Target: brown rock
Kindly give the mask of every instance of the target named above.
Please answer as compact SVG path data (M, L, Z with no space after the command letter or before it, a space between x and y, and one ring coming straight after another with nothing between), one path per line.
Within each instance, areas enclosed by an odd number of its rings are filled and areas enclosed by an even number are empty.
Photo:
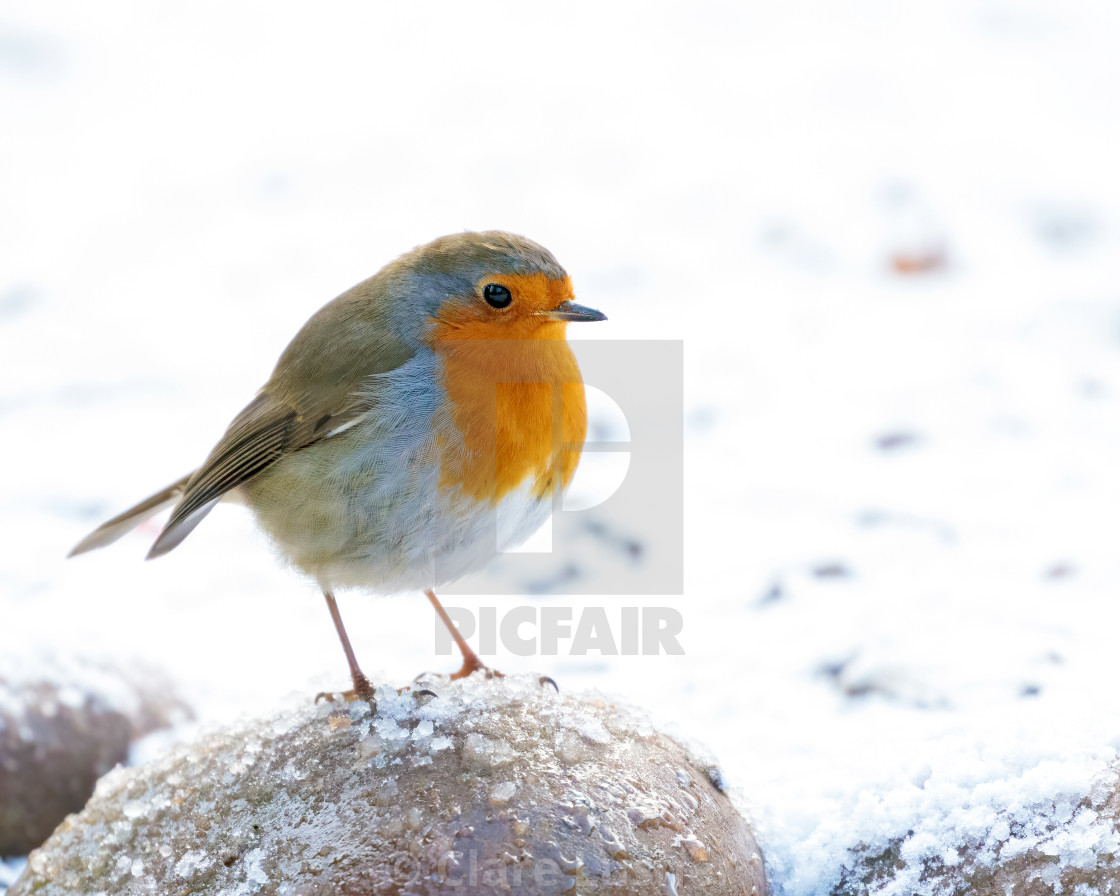
M885 849L853 849L851 858L831 896L871 896L875 894L943 894L953 896L1053 896L1060 894L1120 894L1120 791L1115 770L1110 779L1093 787L1080 801L1065 795L1037 805L1033 816L1020 806L1010 821L1001 814L986 831L973 831L951 847L943 847L937 857L909 858L914 832L893 839Z
M62 665L37 658L30 673L17 676L9 669L0 671L0 855L20 856L42 843L65 816L80 809L93 792L96 779L127 758L131 740L190 715L183 704L172 696L164 681L147 670L114 670L93 664L73 662Z
M586 894L764 896L766 884L760 851L746 822L719 788L719 772L631 712L597 698L557 695L530 678L439 683L437 698L380 688L376 713L363 703L312 706L210 735L143 768L115 770L102 780L86 809L69 819L35 852L8 896L84 893L332 894Z

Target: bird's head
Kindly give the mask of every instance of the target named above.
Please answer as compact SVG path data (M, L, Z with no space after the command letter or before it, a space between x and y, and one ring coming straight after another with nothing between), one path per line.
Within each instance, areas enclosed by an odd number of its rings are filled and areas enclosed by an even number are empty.
M425 316L425 338L432 343L468 340L506 341L513 340L564 339L568 322L605 320L605 314L575 303L570 278L548 250L525 237L498 231L456 234L438 239L403 257L408 266L400 272L403 287L418 299L419 313Z

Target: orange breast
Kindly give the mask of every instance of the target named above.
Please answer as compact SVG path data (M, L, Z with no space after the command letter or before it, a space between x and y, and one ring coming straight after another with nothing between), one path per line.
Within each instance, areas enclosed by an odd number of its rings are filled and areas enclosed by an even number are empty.
M539 499L566 488L575 472L586 433L586 403L583 383L575 357L565 339L565 324L532 317L526 313L497 323L486 319L437 325L433 344L442 360L442 383L448 399L448 421L457 432L436 432L441 454L440 486L495 505L513 490L527 485ZM518 296L535 296L534 305L552 308L562 300L552 293L559 289L570 297L570 284L536 275L518 278L504 277L503 282L516 282ZM460 439L465 451L453 450Z

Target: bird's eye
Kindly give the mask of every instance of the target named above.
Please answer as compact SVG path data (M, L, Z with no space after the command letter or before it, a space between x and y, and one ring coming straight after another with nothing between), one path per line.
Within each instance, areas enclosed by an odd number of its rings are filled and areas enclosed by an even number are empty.
M504 308L510 305L512 301L512 296L510 290L506 287L497 283L486 284L483 290L483 296L490 305L496 308Z

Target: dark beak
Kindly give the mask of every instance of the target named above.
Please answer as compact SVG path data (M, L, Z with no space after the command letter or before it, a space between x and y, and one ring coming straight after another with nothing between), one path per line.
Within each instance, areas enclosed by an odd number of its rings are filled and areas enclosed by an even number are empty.
M565 301L552 311L546 312L546 316L555 321L576 322L603 321L608 319L602 312L575 303L571 301Z

